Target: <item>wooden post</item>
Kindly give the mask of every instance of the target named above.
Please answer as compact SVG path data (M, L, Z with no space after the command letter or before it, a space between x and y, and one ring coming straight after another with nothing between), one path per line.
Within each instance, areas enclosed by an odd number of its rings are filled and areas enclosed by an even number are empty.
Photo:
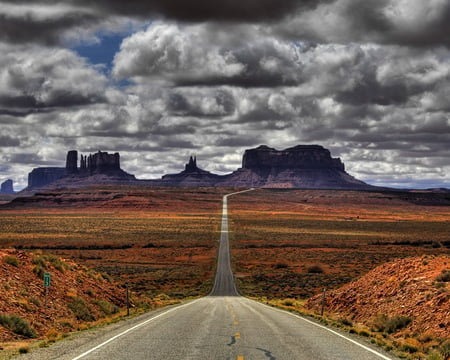
M129 295L129 288L127 283L126 288L126 300L127 316L131 315L130 314L130 310Z
M324 312L325 304L326 290L327 289L323 288L322 298L321 311L321 316L323 316Z

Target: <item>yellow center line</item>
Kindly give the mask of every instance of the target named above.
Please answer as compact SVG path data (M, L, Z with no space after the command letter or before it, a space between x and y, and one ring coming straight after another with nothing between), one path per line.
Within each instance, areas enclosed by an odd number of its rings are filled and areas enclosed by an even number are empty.
M236 333L235 336L236 339L240 339L240 333Z

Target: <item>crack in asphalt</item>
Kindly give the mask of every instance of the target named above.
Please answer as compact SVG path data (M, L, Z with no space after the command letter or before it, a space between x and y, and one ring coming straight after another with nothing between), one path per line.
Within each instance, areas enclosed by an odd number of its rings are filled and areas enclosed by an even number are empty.
M263 354L270 360L276 360L276 358L271 352L271 351L260 348L256 348L256 349L261 351L265 353Z
M226 345L230 346L234 345L236 342L236 336L231 336L231 342L228 344Z

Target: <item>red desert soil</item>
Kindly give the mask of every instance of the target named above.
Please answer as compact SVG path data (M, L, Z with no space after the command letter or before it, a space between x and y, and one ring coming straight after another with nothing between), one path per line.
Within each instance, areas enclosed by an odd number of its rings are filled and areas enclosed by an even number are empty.
M102 275L68 260L63 260L57 257L14 250L0 250L0 277L1 281L0 302L0 314L5 315L15 314L26 320L35 331L37 337L53 336L82 328L85 321L94 321L117 313L125 304L125 290L120 288ZM4 326L0 326L0 342L17 341L27 337L16 333ZM44 271L51 273L51 281L46 299L42 275Z
M389 317L403 316L411 318L411 323L402 331L407 331L413 335L427 333L440 338L450 338L450 256L423 256L422 257L410 258L399 260L382 265L374 269L359 279L327 293L325 306L327 311L338 313L342 316L348 316L352 321L366 324L370 327L379 315L385 315ZM322 298L320 294L309 300L305 307L312 309L320 309Z

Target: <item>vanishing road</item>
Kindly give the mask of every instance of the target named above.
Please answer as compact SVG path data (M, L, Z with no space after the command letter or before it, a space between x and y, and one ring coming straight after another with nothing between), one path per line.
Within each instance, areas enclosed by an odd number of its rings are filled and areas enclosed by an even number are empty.
M150 313L144 316L119 325L114 325L112 329L103 329L93 335L83 335L70 341L63 341L51 347L25 355L22 359L98 360L189 359L219 359L242 360L252 359L271 360L374 360L395 358L380 350L304 318L259 303L239 296L231 269L228 238L227 198L233 194L225 195L223 202L222 227L220 241L217 272L214 286L209 296L175 307Z

